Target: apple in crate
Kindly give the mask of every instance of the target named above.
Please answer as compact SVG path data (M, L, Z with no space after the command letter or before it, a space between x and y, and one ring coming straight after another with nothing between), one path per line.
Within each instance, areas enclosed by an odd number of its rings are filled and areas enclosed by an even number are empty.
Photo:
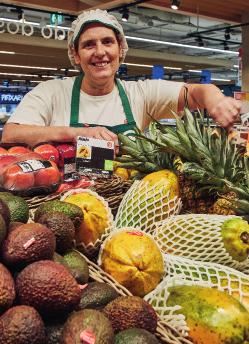
M21 191L29 189L34 186L34 173L32 172L27 172L25 173L21 167L17 164L12 164L12 165L5 169L4 173L3 174L3 180L2 184L4 188L4 189L8 190L17 191Z
M57 164L59 160L59 153L58 151L53 145L49 144L41 144L34 148L34 152L38 153L39 154L45 159L53 161Z
M2 156L3 155L7 155L8 154L8 150L2 147L0 147L0 155Z
M8 154L17 155L22 155L30 152L32 151L28 148L23 146L15 146L8 149Z
M49 187L60 183L61 177L60 171L59 171L55 162L51 161L49 161L50 166L43 169L40 169L35 172L35 186L39 186Z

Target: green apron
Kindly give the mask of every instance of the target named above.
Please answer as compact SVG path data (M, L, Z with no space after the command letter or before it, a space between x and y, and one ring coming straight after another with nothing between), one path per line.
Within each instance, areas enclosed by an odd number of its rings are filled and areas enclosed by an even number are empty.
M131 109L130 104L128 98L120 81L116 79L115 81L118 88L119 94L125 114L127 122L126 124L122 124L113 126L106 126L95 124L79 123L79 115L80 93L81 85L83 77L83 73L76 77L73 87L72 91L71 104L70 127L92 127L99 126L105 127L109 130L116 134L129 132L128 136L133 134L131 133L136 125Z

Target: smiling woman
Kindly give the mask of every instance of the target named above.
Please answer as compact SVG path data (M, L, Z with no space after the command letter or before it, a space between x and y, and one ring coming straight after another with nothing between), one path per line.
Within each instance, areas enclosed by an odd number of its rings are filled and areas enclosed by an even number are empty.
M218 88L213 85L185 84L181 82L162 80L127 81L116 79L116 73L120 65L124 61L128 48L123 29L116 18L105 11L98 9L84 12L73 22L68 37L68 55L73 66L81 72L79 76L68 78L64 80L52 80L41 83L26 95L4 128L3 137L3 142L22 142L33 145L43 141L74 141L78 135L113 141L118 145L118 133L131 133L136 126L143 130L150 124L151 116L157 119L161 119L173 112L181 111L185 103L184 88L188 87L188 102L191 109L200 108L206 108L215 121L228 128L233 124L240 109L240 102L223 95Z

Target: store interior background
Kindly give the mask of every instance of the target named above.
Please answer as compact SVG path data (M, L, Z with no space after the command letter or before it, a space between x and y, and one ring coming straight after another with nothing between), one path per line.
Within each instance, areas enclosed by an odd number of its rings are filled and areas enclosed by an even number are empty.
M120 67L119 77L128 80L134 80L150 78L162 78L170 80L183 80L187 82L212 82L219 86L226 95L233 96L233 92L243 90L243 83L241 66L243 61L243 70L246 63L246 57L240 58L241 50L244 54L249 36L249 1L191 0L118 1L76 0L68 1L28 0L26 1L1 1L0 6L0 118L2 126L12 113L24 95L40 82L54 78L64 78L78 74L71 66L67 56L67 36L71 23L81 11L99 8L104 9L116 16L123 26L129 46L129 50L125 63ZM28 36L30 29L29 25L33 27L32 35ZM46 39L41 33L43 27L44 35L52 37ZM178 9L172 9L172 3L178 6ZM26 34L23 34L23 27L26 23Z

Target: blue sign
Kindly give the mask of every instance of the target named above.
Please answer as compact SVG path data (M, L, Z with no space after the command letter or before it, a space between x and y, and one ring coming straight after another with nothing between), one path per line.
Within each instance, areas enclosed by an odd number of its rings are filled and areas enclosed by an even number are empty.
M64 16L60 14L55 13L51 13L50 16L50 24L53 25L59 25L63 23L64 21Z
M19 104L19 103L22 99L24 96L24 94L22 93L0 93L0 104Z
M199 81L203 84L210 84L211 82L211 71L209 70L202 70L201 77L201 81Z
M152 79L163 79L164 77L164 67L161 65L154 65L152 69Z

